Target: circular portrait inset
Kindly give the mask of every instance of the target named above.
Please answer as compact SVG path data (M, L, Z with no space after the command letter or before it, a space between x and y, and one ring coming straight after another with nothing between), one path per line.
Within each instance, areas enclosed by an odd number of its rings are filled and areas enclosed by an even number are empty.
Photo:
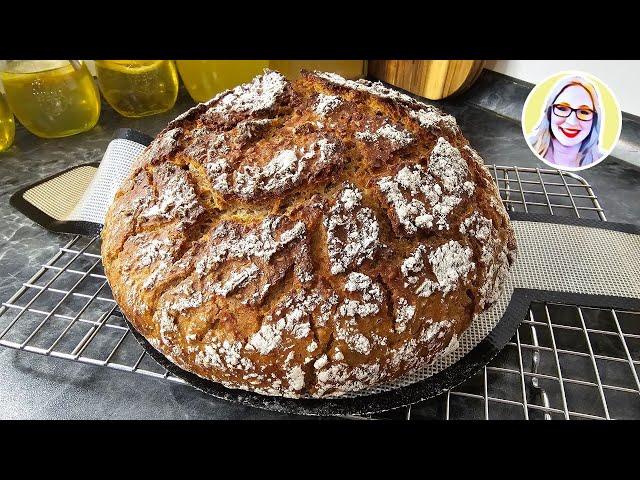
M523 109L522 122L523 133L528 144L535 155L549 166L559 169L573 171L589 168L599 163L610 154L618 141L622 123L620 107L615 97L607 85L592 75L582 72L569 71L558 73L546 79L535 86L528 96Z

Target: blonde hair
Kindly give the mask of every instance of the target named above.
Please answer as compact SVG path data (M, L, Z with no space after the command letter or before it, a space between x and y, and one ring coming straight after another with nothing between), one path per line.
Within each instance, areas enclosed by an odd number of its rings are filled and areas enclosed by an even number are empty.
M539 155L544 158L551 148L553 149L551 141L552 137L552 133L550 127L550 122L552 111L552 105L561 93L569 86L578 85L585 89L592 99L595 114L589 135L582 141L578 155L579 166L583 166L596 162L603 156L603 152L599 149L601 125L604 116L600 106L600 101L598 92L595 86L581 76L567 76L558 81L546 99L541 115L541 119L528 140L530 144Z

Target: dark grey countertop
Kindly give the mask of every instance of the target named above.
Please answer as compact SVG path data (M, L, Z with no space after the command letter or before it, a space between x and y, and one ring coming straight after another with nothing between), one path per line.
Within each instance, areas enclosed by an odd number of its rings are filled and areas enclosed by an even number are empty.
M251 419L286 418L281 415L217 400L190 387L167 381L0 347L0 418L58 419L99 418L154 419L193 418L216 419ZM47 232L9 206L9 196L18 189L73 165L100 160L116 128L129 127L154 135L170 120L191 106L194 102L182 91L174 109L162 115L134 120L122 117L104 105L99 124L90 132L66 138L46 140L37 138L18 125L14 146L0 155L0 177L3 181L0 193L0 300L5 301L72 236ZM519 122L490 110L479 97L502 106L522 100L509 89L492 90L483 74L482 80L468 92L457 98L437 103L441 108L456 117L466 137L488 163L548 168L533 156L524 140ZM592 185L610 221L640 223L640 169L610 157L602 163L580 174Z

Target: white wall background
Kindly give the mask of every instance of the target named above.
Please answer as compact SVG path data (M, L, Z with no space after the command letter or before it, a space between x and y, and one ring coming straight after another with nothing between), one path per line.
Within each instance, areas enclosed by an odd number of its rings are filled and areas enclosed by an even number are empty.
M616 96L623 112L630 113L640 117L640 61L636 60L502 60L498 61L488 61L486 67L490 69L534 84L555 73L565 70L579 70L593 74L609 86Z

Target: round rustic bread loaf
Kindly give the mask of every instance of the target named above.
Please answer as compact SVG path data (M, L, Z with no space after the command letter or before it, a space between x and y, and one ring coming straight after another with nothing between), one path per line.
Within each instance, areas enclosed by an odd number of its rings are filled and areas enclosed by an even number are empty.
M428 363L457 347L457 340L476 316L495 300L515 255L515 238L497 189L483 161L463 137L453 117L375 82L346 80L334 74L306 72L292 83L276 72L269 72L195 107L171 122L141 155L110 208L102 235L104 269L117 303L136 329L158 350L182 368L230 387L289 397L338 395L394 379Z

